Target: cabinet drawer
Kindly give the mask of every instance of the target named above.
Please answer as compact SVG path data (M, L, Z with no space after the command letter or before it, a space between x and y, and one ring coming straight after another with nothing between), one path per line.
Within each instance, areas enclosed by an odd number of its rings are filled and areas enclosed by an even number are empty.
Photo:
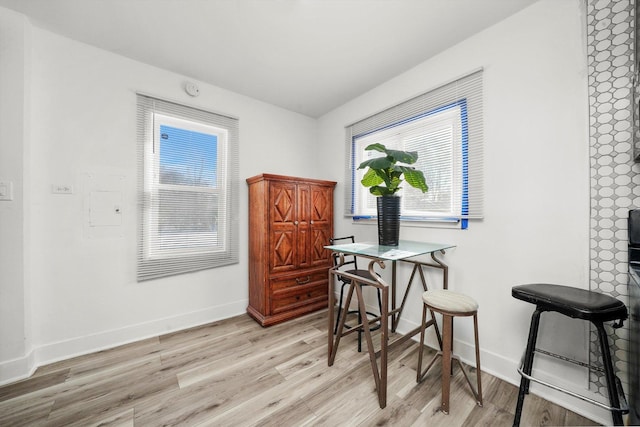
M288 311L299 307L324 301L327 301L328 296L326 282L325 284L309 286L301 286L294 292L288 292L274 293L271 299L271 311L273 315L284 311Z
M271 281L271 291L274 293L291 290L296 287L316 285L327 283L328 279L328 274L327 270L323 270L319 271L302 273L296 275L273 279Z

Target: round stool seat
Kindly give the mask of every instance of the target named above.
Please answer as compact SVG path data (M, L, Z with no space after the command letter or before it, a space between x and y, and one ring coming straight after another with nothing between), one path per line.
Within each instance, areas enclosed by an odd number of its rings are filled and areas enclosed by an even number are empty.
M423 302L431 308L437 311L442 311L453 314L472 314L478 310L478 303L472 298L464 294L447 290L430 290L424 292L422 295Z
M429 290L422 293L423 305L421 330L416 382L421 382L438 357L442 357L442 395L441 410L445 415L449 413L451 379L452 373L452 361L457 362L461 369L465 379L471 390L479 406L483 406L482 395L479 339L478 328L478 303L472 298L464 294L447 290ZM476 387L471 383L459 358L453 355L453 327L454 317L473 317L476 364ZM431 362L423 372L422 367L422 361L425 338L425 328L433 323L440 346L441 351L437 353ZM442 325L443 331L442 336L439 335L437 324L434 313L442 314ZM431 311L431 320L427 321L427 311Z

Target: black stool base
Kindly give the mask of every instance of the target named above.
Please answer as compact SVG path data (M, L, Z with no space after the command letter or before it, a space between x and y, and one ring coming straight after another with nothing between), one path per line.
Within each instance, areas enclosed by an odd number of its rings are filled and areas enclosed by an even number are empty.
M621 301L606 295L590 291L565 286L544 284L534 284L512 287L512 297L537 305L532 316L527 345L523 358L522 366L519 370L521 378L513 426L519 426L524 402L525 395L529 393L530 381L534 381L598 405L611 411L614 425L623 425L622 414L629 410L621 406L621 402L626 402L619 380L615 375L607 335L602 322L615 320L619 322L613 327L620 327L628 315L626 307ZM556 386L537 380L531 376L541 313L546 312L558 312L572 318L576 318L590 321L597 329L599 343L602 356L610 406L597 402Z

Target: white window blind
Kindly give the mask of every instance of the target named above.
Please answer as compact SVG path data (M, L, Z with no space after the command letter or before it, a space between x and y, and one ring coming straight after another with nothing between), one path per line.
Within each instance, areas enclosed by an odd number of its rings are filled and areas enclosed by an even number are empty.
M140 281L238 263L238 150L238 120L233 118L138 94L137 105L139 219L137 277Z
M483 214L483 158L482 71L480 70L350 125L346 129L346 158L345 179L348 184L345 194L345 215L360 218L370 218L376 216L375 199L360 183L364 170L357 170L358 165L368 157L383 154L364 150L366 146L378 142L389 148L419 152L418 163L411 165L424 172L429 191L424 194L404 183L402 193L401 220L460 222L465 229L469 218L481 218Z

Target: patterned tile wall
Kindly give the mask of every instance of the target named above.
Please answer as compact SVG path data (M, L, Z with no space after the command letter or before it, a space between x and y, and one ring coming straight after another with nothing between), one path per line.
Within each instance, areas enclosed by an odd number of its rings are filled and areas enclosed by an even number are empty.
M640 165L633 162L632 132L632 88L633 84L635 35L634 26L634 0L587 0L587 41L590 114L590 146L591 206L590 289L609 294L628 304L627 277L627 218L629 209L640 208ZM612 333L612 350L618 373L626 388L628 331L626 323L624 328L607 330ZM603 376L597 370L590 373L590 384L592 389L606 396L606 384ZM590 334L590 358L592 364L601 365L596 332L592 330Z

